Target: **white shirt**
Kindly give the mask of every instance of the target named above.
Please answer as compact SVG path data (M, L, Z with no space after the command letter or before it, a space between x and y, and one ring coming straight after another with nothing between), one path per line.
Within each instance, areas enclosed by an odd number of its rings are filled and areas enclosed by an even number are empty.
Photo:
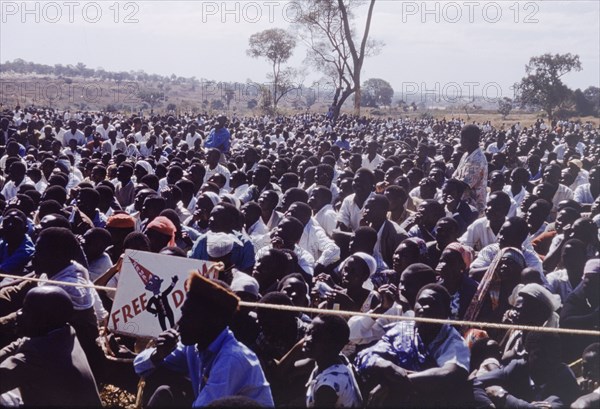
M506 149L506 144L503 144L502 148L498 148L497 143L498 142L493 142L486 148L486 152L489 153L494 154L500 152L504 152Z
M337 222L337 214L333 208L333 206L328 204L321 208L313 218L317 221L328 237L331 237L334 229L336 228Z
M78 129L77 129L75 133L74 133L70 130L66 131L63 137L63 146L69 146L69 141L73 139L77 140L77 145L84 145L86 141L84 133Z
M485 247L479 252L477 258L472 262L471 268L474 269L485 267L489 267L500 250L499 244L495 243ZM523 248L522 252L526 262L526 266L534 269L538 271L543 271L542 262L537 254L530 248Z
M381 165L381 164L385 159L384 157L378 154L376 154L373 160L369 162L368 155L368 154L364 155L363 154L362 163L362 167L365 168L369 169L373 171Z
M372 191L369 197L365 201L362 208L359 208L354 201L355 194L351 194L344 199L341 205L340 210L338 214L338 222L340 222L347 226L352 231L354 231L360 227L360 222L362 218L364 205L374 194Z
M564 200L573 199L574 193L573 195L573 191L566 186L562 184L559 184L558 188L552 200L553 208L552 210L554 214L556 213L558 206L559 203Z
M316 261L316 263L326 266L338 261L340 257L340 249L327 235L317 222L311 218L305 227L301 238L298 244L302 248L311 254Z
M491 228L489 220L485 216L477 219L470 225L468 226L467 231L457 240L462 244L472 247L474 250L478 251L482 249L486 246L497 242L497 236Z
M564 155L567 151L569 146L565 143L559 145L554 148L553 152L557 154L557 160L561 161L564 159ZM585 145L581 142L579 142L574 150L583 158L584 156Z
M227 167L224 166L220 164L218 164L214 169L210 169L208 165L205 167L206 171L203 183L206 183L212 175L218 173L224 176L226 180L225 184L223 188L225 190L226 190L228 193L230 189L229 185L230 179L230 172Z
M510 184L506 186L504 186L503 191L509 195L515 202L518 206L520 206L527 192L523 187L522 187L520 192L518 194L514 195L513 195Z
M25 176L21 182L17 186L13 180L9 180L4 186L1 192L5 198L7 202L16 196L20 187L25 184L35 185L29 177Z
M560 296L563 304L566 300L568 296L573 290L573 288L570 282L566 269L561 269L553 272L547 275L548 288L551 292Z
M268 246L270 243L269 229L267 227L260 217L256 223L255 223L248 229L247 233L254 247L255 252L264 247Z
M203 141L202 140L201 134L200 136L196 131L193 136L190 132L186 135L185 142L191 150L194 147L196 139L197 140ZM201 143L202 146L202 141Z
M96 133L99 133L104 141L108 139L108 134L111 130L115 130L114 126L113 126L109 124L107 128L105 129L103 125L101 124L96 127Z
M348 320L348 324L350 331L349 341L358 345L368 344L374 341L381 339L386 332L386 326L397 322L397 320L385 318L377 318L375 321L373 318L364 316L353 316ZM395 302L383 315L413 317L415 313L411 310L404 312L402 306Z
M573 199L578 202L582 204L592 204L595 200L591 192L590 183L586 183L576 188L573 195Z
M334 204L339 196L339 189L335 183L332 183L329 187L330 190L332 194L332 199L331 204ZM314 189L318 186L315 182L314 184L309 187L306 191L309 197Z
M298 264L302 269L306 273L312 276L314 273L314 267L315 263L314 259L311 254L304 250L300 246L296 245L294 251L298 258ZM260 250L256 251L255 260L258 261L268 250L272 248L272 244L268 244L270 245L261 248Z

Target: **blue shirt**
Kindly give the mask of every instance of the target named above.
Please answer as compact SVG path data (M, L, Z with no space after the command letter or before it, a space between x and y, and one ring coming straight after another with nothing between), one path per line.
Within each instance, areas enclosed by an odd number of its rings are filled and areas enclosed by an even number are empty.
M17 249L12 254L8 255L8 245L4 240L0 240L0 271L10 274L17 275L21 275L25 266L32 258L35 250L35 247L28 235L25 235L23 240Z
M271 391L258 359L254 353L236 339L231 331L227 327L216 338L205 351L198 351L196 346L184 346L180 342L174 351L164 359L163 364L169 369L189 375L195 396L192 407L202 407L219 398L235 395L245 396L254 400L260 405L267 407L274 407ZM134 360L134 369L138 375L145 376L151 373L155 368L150 358L155 348L150 348L140 353Z
M225 128L221 128L219 129L212 129L205 143L205 148L218 148L221 152L226 153L230 150L230 132Z
M231 254L231 260L235 267L243 271L247 271L255 264L255 251L252 243L247 236L239 232L235 231L231 234L234 234L236 238L242 242L242 247L238 244L234 244ZM207 238L206 234L202 234L195 243L189 256L191 258L209 261L210 259L207 250Z
M350 144L347 140L343 140L340 139L336 140L335 145L345 150L350 150Z

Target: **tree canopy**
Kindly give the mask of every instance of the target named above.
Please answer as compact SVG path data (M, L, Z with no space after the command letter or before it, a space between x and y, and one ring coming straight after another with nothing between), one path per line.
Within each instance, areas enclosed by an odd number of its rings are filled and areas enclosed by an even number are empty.
M574 70L579 72L582 68L578 55L566 54L557 54L553 55L549 53L543 55L531 58L529 62L526 66L526 75L517 86L518 96L522 106L537 106L544 110L550 119L552 119L556 111L563 107L571 101L571 90L562 82L561 78L566 74Z

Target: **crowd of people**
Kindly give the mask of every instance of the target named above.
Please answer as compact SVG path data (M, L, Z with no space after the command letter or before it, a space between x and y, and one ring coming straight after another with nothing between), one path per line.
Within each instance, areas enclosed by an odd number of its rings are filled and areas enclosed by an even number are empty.
M529 127L518 123L495 126L459 119L369 118L343 115L335 121L320 113L273 117L134 115L15 107L0 113L0 210L0 405L11 406L98 407L101 387L129 378L145 380L139 403L145 407L430 407L591 408L600 406L600 343L600 282L600 129L591 123L538 120ZM178 323L160 296L143 308L162 318L163 333L149 345L136 338L110 333L106 326L127 249L215 262L219 266L218 279L192 273L185 284L186 296ZM518 326L570 329L572 333L542 332ZM478 322L515 325L512 329L476 326ZM307 308L303 313L284 309L290 306ZM452 320L468 321L474 325L453 325ZM112 367L115 358L129 365ZM337 310L358 313L348 317Z

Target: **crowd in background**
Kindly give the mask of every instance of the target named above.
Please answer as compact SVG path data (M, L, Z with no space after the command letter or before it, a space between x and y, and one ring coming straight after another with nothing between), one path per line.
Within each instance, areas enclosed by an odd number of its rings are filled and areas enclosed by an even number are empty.
M101 386L140 376L145 380L143 406L439 407L590 408L600 405L600 347L598 336L451 325L452 320L588 330L600 330L600 130L589 122L538 119L533 125L478 123L459 118L392 119L308 114L274 117L135 115L95 112L62 112L28 106L0 113L0 304L0 405L99 406ZM159 282L146 285L156 300L143 307L159 319L164 332L144 351L136 338L112 334L105 328L115 293L85 284L117 289L126 248L219 263L218 279L190 275L180 321L175 324L166 291L161 294ZM239 306L239 301L378 314L391 318L307 313ZM113 359L130 360L129 371L110 367ZM27 278L40 278L84 286L46 285ZM392 318L396 316L439 319L437 323Z

